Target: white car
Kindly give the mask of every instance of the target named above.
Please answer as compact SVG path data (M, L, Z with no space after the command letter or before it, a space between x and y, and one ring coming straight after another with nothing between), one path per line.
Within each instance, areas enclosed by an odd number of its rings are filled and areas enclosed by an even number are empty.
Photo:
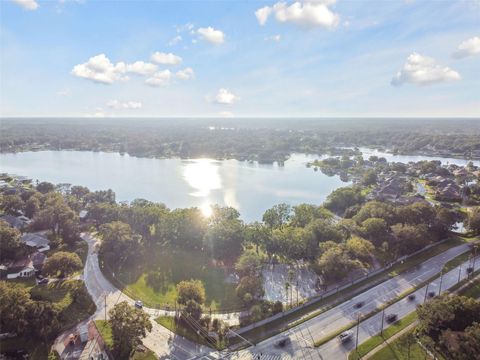
M138 300L136 301L135 302L135 307L141 309L143 308L143 302L139 300Z
M338 336L338 339L342 342L346 342L350 340L351 340L352 336L353 336L353 332L349 330L342 333Z

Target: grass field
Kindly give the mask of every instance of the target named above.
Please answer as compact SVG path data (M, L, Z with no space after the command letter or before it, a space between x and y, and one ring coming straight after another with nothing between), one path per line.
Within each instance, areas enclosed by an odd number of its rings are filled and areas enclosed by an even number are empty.
M412 340L411 336L412 332L410 332L403 335L394 341L387 344L388 345L370 357L370 360L420 360L431 359L425 353L418 343Z
M139 263L120 269L112 267L105 267L104 272L107 277L115 282L127 294L132 297L143 301L146 306L153 307L165 307L165 305L174 306L176 295L176 284L182 280L197 279L201 280L205 287L207 297L205 307L215 310L236 310L241 309L242 305L235 293L235 285L224 282L227 274L225 269L213 266L203 252L193 252L177 251L173 253L150 254ZM111 270L116 274L112 280Z

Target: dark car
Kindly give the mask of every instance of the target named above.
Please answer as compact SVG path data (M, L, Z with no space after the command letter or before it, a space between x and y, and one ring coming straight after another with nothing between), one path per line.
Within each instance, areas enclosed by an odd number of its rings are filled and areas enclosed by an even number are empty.
M274 343L275 346L278 347L282 348L286 346L290 343L290 338L286 336L283 337Z
M364 303L363 301L359 301L361 302L357 302L354 306L355 309L359 309L359 308L363 307Z
M38 283L40 285L44 284L48 284L49 283L49 279L47 278L43 278L39 280Z
M416 299L416 295L415 294L412 294L408 295L408 300L410 301L414 301Z
M387 323L391 323L395 322L398 318L397 314L388 314L386 317L386 319Z
M432 291L428 292L428 297L431 298L435 297L436 296L436 292Z

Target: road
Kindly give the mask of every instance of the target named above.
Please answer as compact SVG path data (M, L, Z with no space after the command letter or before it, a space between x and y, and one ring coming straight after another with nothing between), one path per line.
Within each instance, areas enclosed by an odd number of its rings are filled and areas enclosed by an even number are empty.
M440 272L445 263L468 250L468 244L462 244L432 258L407 272L388 280L337 306L291 329L287 333L279 334L243 351L230 356L231 359L256 359L261 353L261 359L283 359L292 358L297 359L301 358L308 359L345 359L354 345L350 342L342 346L336 338L318 348L313 348L313 343L342 327L356 321L359 315L370 313L383 304L412 288L424 282ZM416 300L410 303L406 298L387 308L386 313L396 313L400 318L413 311L418 304L423 302L425 286L415 292ZM359 343L378 333L380 328L382 314L380 313L360 323L359 332ZM458 267L443 276L442 291L447 289L458 281L459 271ZM282 349L275 347L275 343L284 336L288 336L291 342L289 346ZM428 291L438 291L439 279L430 284ZM359 309L355 309L355 304L363 302L363 306ZM465 264L462 264L464 268L462 278L466 277ZM475 267L480 268L480 260Z

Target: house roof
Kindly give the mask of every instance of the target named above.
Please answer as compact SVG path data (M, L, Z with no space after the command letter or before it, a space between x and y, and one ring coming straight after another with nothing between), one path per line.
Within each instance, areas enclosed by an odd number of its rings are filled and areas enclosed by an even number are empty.
M43 247L49 245L49 240L44 236L38 233L25 233L22 237L22 241L27 245L33 247L38 247L36 248Z
M30 258L33 264L33 266L38 266L43 265L47 257L44 253L38 252L36 252L32 254L31 253Z
M11 227L20 228L24 226L26 222L22 219L19 217L17 217L10 215L7 214L0 217L0 218L8 223Z

